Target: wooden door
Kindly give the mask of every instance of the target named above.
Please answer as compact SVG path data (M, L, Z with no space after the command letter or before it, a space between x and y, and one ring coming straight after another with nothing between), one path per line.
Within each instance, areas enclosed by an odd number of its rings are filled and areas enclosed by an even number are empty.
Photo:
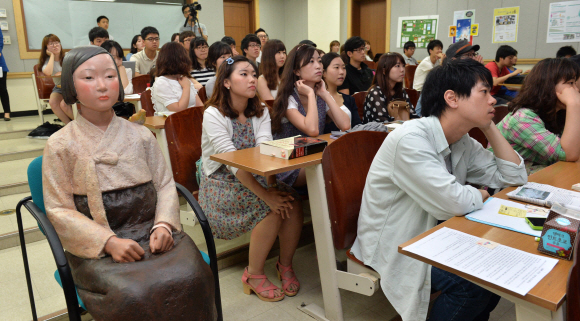
M248 34L254 32L254 24L253 1L245 1L223 0L224 10L224 19L225 35L233 38L236 42L236 50L241 54L243 54L241 50L241 40Z
M352 36L359 36L371 43L371 49L373 54L380 53L385 53L386 43L386 21L385 17L387 10L386 6L387 6L386 0L355 0L352 4Z

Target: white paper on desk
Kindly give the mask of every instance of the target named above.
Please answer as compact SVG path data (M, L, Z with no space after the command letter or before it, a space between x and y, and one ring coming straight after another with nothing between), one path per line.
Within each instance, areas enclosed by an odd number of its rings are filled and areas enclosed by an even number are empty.
M543 278L555 267L559 260L529 253L500 244L492 249L476 244L481 238L452 229L444 227L439 230L404 248L405 251L411 252L454 269L507 289L524 296Z
M533 230L527 223L524 218L515 217L506 215L499 214L498 212L501 205L504 205L526 210L526 205L503 199L490 197L488 201L486 201L481 209L466 215L467 219L494 226L538 237L540 237L542 232L541 230Z
M124 95L124 98L127 99L139 99L141 95L139 94L130 94L128 95Z

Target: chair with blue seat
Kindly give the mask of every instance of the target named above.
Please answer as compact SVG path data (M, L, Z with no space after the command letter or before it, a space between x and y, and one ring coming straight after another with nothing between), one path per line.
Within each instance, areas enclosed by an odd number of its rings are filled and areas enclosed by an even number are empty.
M54 257L57 268L55 272L55 278L63 289L69 317L70 320L81 321L80 314L86 310L76 290L70 268L65 255L64 250L55 229L46 216L43 197L42 178L42 155L31 162L28 168L28 179L31 195L22 199L18 204L16 208L17 221L25 272L33 319L37 320L35 304L26 249L21 211L22 205L31 213L38 223L40 229L45 234ZM181 185L176 183L177 192L186 199L196 215L204 234L208 250L207 254L200 250L203 259L210 265L214 278L215 288L215 302L219 321L223 320L219 282L217 267L217 259L215 245L209 224L200 206L190 192Z

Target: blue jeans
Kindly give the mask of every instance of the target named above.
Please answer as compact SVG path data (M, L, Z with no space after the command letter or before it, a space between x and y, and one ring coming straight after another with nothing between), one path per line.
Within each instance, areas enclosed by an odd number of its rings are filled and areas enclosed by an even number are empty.
M422 117L422 112L421 114L422 109L421 100L421 95L420 95L417 102L417 106L415 106L415 111L418 116Z
M432 291L442 291L441 295L437 298L432 307L429 321L484 321L489 319L490 312L494 309L500 300L499 296L454 274L432 266L431 275L431 283Z

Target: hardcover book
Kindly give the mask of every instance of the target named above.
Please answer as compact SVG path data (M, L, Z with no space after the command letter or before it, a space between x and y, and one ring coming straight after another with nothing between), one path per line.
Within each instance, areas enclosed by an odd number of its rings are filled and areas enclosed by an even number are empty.
M273 156L284 159L291 159L309 155L322 152L328 144L327 141L309 137L297 136L282 139L260 143L260 153L266 155Z

